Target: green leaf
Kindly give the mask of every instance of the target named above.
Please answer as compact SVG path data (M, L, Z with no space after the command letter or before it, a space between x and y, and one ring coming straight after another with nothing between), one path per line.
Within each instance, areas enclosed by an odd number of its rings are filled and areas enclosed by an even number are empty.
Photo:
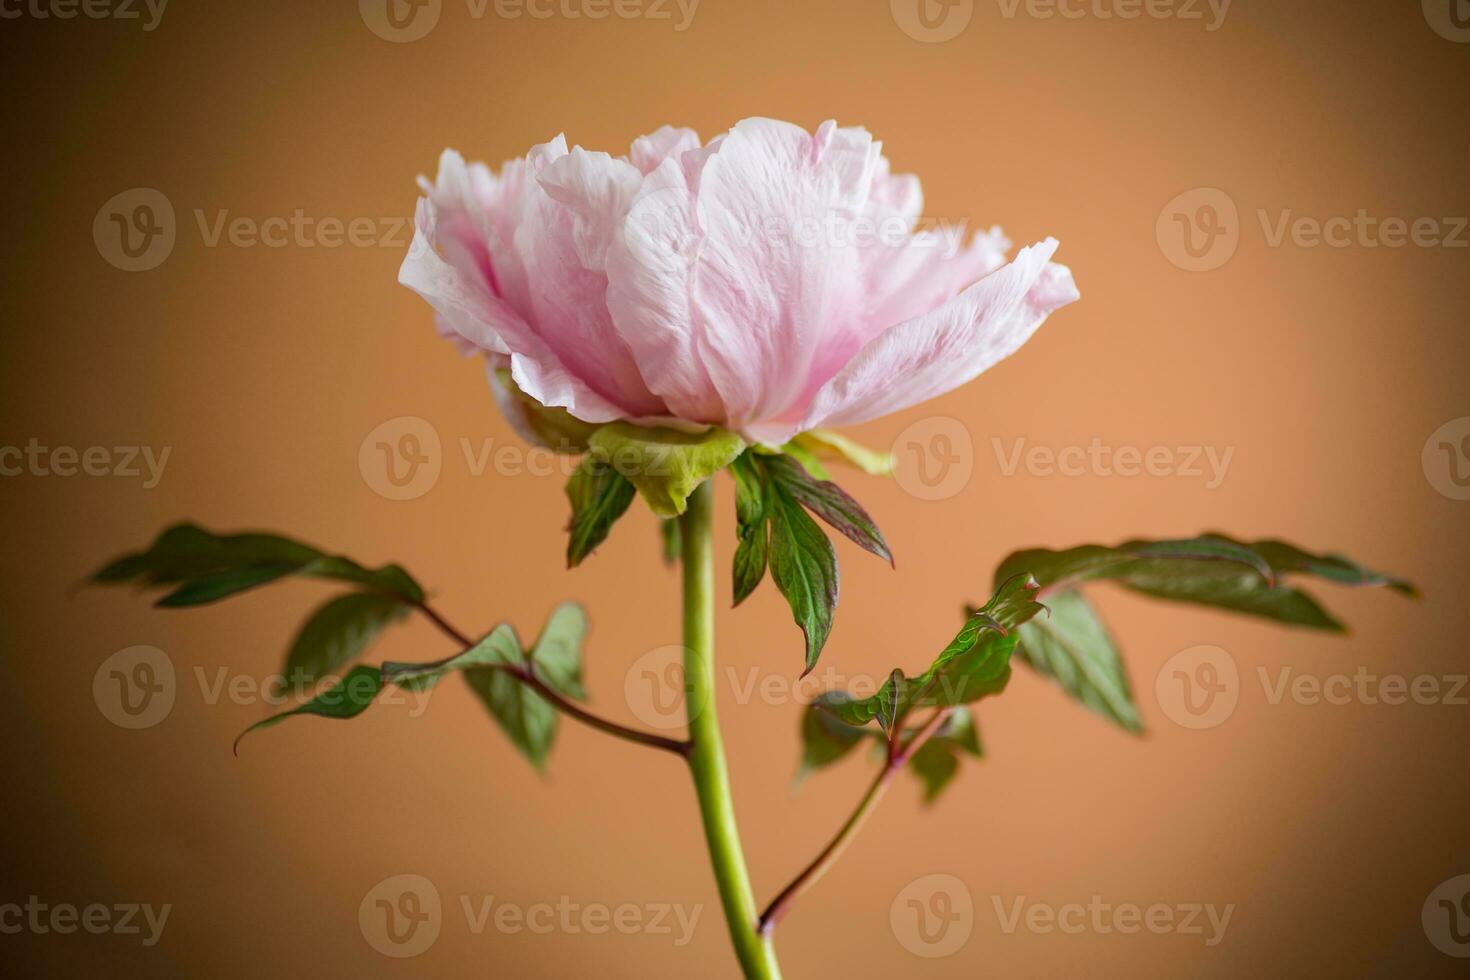
M241 736L297 715L311 714L336 718L352 718L364 711L386 683L412 691L425 691L449 673L459 672L519 750L539 769L543 769L557 729L557 710L524 680L531 677L566 698L585 699L582 678L582 646L589 627L585 613L576 603L563 603L552 612L529 657L523 651L515 630L507 624L499 625L475 645L448 658L426 663L389 662L378 668L358 667L349 672L341 683L309 703L259 722Z
M426 663L387 662L382 665L381 674L384 681L393 683L408 690L423 691L433 686L444 676L452 672L492 666L524 667L525 662L519 640L513 628L507 624L500 624L475 645L448 658Z
M1054 679L1072 696L1089 708L1131 732L1143 732L1143 727L1122 660L1109 634L1090 604L1080 592L1070 590L1046 596L1046 603L1051 615L1038 617L1021 626L1016 658L1043 675Z
M1062 551L1039 549L1013 553L997 570L997 581L1025 569L1042 581L1042 593L1053 612L1051 619L1035 621L1022 628L1019 658L1058 683L1077 700L1131 732L1143 730L1118 650L1088 602L1076 590L1086 582L1106 580L1151 597L1229 610L1305 628L1342 632L1345 628L1310 595L1283 582L1291 576L1308 575L1345 585L1386 587L1410 596L1418 594L1409 582L1370 570L1342 556L1314 554L1279 540L1242 542L1218 533L1181 541L1131 541L1115 547L1089 545Z
M1031 576L1019 575L1003 583L989 603L970 618L960 632L924 673L912 679L896 668L876 694L859 700L843 692L827 692L813 702L848 725L863 726L876 719L886 733L902 727L913 708L922 706L949 707L973 702L1003 690L1010 677L1009 659L1018 639L1018 627L1032 619L1043 608L1035 599L1039 586Z
M679 516L686 510L688 496L707 479L733 462L745 448L744 440L735 433L716 428L700 433L637 426L627 422L615 422L601 427L588 439L592 457L613 468L635 486L657 516L667 518Z
M553 610L533 648L530 659L536 675L550 687L560 693L582 701L587 697L582 678L583 645L590 626L584 608L576 602L565 602Z
M582 461L569 480L566 489L573 513L569 534L567 554L568 567L576 567L606 539L612 527L630 506L635 494L634 486L617 472L589 456Z
M186 522L165 530L148 549L121 557L94 574L92 581L98 584L138 583L144 586L178 586L156 603L162 607L182 607L210 603L292 575L340 580L398 597L411 604L423 601L424 592L415 580L397 564L371 570L345 557L326 555L314 547L276 535L259 533L218 535Z
M933 804L959 772L961 754L982 758L983 752L973 714L964 705L954 708L939 730L914 753L909 765L924 787L924 803Z
M680 525L677 519L671 518L660 519L661 551L663 560L666 565L673 566L679 562L682 552L682 534Z
M814 706L809 706L803 711L801 727L802 756L797 777L798 782L809 773L830 766L848 755L865 738L874 733L870 730L850 725L829 713L818 709Z
M813 478L807 470L786 455L762 458L761 463L770 475L772 481L819 518L864 549L892 563L893 556L876 524L860 504L833 482Z
M341 720L355 718L368 708L382 689L383 683L378 668L362 666L349 671L340 682L306 703L295 708L269 717L249 727L235 740L234 751L238 754L239 745L246 735L274 726L291 717L308 715Z
M318 608L302 627L294 640L286 658L283 674L287 687L296 689L319 680L361 656L387 625L405 617L410 609L396 597L372 593L349 593L330 600Z
M892 453L884 453L863 446L834 431L821 429L815 429L799 434L792 440L792 444L819 459L828 459L841 461L853 466L870 475L879 476L890 476L896 466Z
M1220 608L1308 628L1340 632L1345 628L1306 593L1281 582L1292 574L1310 574L1343 584L1389 587L1406 594L1416 594L1410 583L1372 572L1338 556L1316 556L1279 541L1244 543L1214 533L1184 541L1132 541L1116 547L1085 546L1064 551L1035 550L1016 553L1006 559L997 572L997 580L1024 569L1038 577L1046 594L1071 588L1088 581L1108 580L1152 597Z
M752 593L764 577L768 562L770 530L766 512L765 476L748 451L732 464L731 471L735 481L738 543L733 562L733 575L734 605L738 606Z
M782 486L767 484L765 504L770 523L769 562L773 580L790 605L795 620L805 636L806 647L804 676L814 668L832 628L833 614L839 597L839 579L835 552L826 535Z

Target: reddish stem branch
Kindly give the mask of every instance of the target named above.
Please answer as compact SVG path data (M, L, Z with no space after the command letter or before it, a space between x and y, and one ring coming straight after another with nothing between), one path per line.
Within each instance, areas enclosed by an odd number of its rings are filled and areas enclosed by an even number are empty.
M904 766L912 756L947 720L952 708L941 708L905 743L900 744L898 733L901 729L901 723L894 725L895 735L889 740L886 762L849 818L822 852L789 884L777 896L760 916L759 929L762 935L770 935L796 899L813 886L838 860L881 800L893 778Z
M634 743L671 752L687 760L691 750L691 743L627 727L594 714L566 698L537 677L530 666L502 665L500 669L529 687L563 713L597 730ZM417 603L415 607L457 644L466 649L475 645L474 641L451 624L425 601Z

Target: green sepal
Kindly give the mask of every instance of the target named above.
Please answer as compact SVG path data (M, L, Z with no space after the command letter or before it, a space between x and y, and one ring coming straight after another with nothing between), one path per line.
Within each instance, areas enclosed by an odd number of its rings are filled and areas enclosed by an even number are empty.
M695 433L663 428L640 427L627 422L614 422L598 428L588 440L591 456L619 473L634 485L656 515L663 518L677 517L685 511L688 497L698 486L731 463L744 451L745 442L738 434L717 428Z

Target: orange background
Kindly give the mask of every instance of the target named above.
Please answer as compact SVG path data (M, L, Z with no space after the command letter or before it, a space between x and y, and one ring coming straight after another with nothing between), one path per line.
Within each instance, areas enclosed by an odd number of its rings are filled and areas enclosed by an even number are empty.
M1319 589L1354 630L1343 640L1097 590L1127 657L1150 735L1128 737L1025 670L979 713L988 752L932 811L905 778L839 866L793 912L777 936L786 976L1453 975L1462 967L1425 940L1419 908L1437 883L1470 870L1465 706L1268 704L1255 671L1464 674L1470 505L1436 493L1419 462L1428 434L1469 411L1466 250L1269 247L1254 214L1466 216L1464 97L1470 51L1431 32L1418 4L1240 3L1214 33L1197 21L1007 18L989 1L955 40L922 44L899 30L885 0L704 0L687 32L659 20L481 19L449 0L436 30L419 42L392 45L369 32L351 3L177 4L152 33L122 21L5 20L6 151L1 445L173 447L164 481L24 475L0 479L5 778L0 901L172 903L158 947L123 936L0 935L5 972L223 976L732 976L733 969L687 778L677 763L565 723L548 778L537 778L458 683L444 686L422 719L388 706L349 724L302 721L256 736L234 760L229 741L266 708L204 699L193 671L265 678L325 585L285 584L210 609L163 613L125 592L75 591L84 573L183 516L223 529L275 528L371 562L399 560L433 588L446 615L470 631L507 619L531 635L557 600L577 596L592 610L587 680L599 711L633 724L623 678L640 654L677 641L677 577L658 562L654 521L638 507L584 568L564 570L560 479L469 474L458 440L514 445L477 368L434 337L429 309L394 281L403 248L205 247L192 213L388 219L412 214L414 182L446 144L495 163L553 135L614 152L665 121L713 135L745 115L863 124L883 139L896 168L923 177L928 215L1002 226L1019 243L1055 234L1084 294L1013 359L964 390L853 433L877 446L929 415L963 419L974 439L974 477L957 497L920 502L891 481L845 476L896 549L898 571L842 543L843 600L823 663L850 676L922 668L958 627L961 603L985 598L995 563L1016 548L1224 530L1337 549L1420 582L1425 599ZM722 711L747 854L759 896L771 896L832 834L870 777L856 757L791 793L798 707L784 697L741 704L727 687ZM667 936L469 934L459 895L517 902L704 904L693 944L675 949ZM1095 893L1108 902L1236 904L1226 937L1003 933L990 899L1085 903ZM1004 475L990 440L1059 447L1233 446L1227 480ZM1246 683L1236 713L1219 728L1192 732L1170 722L1154 698L1154 676L1170 655L1200 643L1230 650ZM357 905L376 881L406 871L430 877L446 902L442 937L416 960L385 960L359 934ZM92 702L92 674L111 653L137 643L162 647L180 672L178 703L164 723L136 733L112 726ZM159 269L130 275L102 261L91 235L94 214L113 194L140 185L163 191L179 213L179 244ZM1241 208L1240 251L1222 269L1193 275L1169 263L1154 236L1164 202L1199 185L1223 188ZM953 957L916 959L889 929L889 904L907 883L931 872L957 875L975 898L974 936ZM386 418L428 419L445 441L444 475L422 499L392 503L371 491L358 467L358 444ZM719 611L722 662L755 677L795 678L800 639L769 583L742 609ZM429 625L415 621L388 634L371 658L421 660L451 652ZM719 487L721 589L733 544L731 491Z

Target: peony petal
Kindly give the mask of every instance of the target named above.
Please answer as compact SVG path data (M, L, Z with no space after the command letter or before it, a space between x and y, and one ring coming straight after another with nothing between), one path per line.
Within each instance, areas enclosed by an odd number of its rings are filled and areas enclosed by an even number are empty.
M632 145L628 157L629 162L645 175L651 174L668 158L678 159L683 153L700 147L700 139L697 133L691 129L674 127L665 125L653 133L636 139Z
M1013 262L974 285L942 307L890 329L869 344L818 392L805 418L797 427L772 423L751 434L763 441L787 440L793 432L825 425L855 424L895 412L941 395L963 385L1022 346L1052 311L1079 298L1069 269L1049 262L1058 245L1053 238L1022 250Z
M582 245L596 245L595 216L590 222L583 216L601 213L606 206L597 196L609 194L618 183L612 165L631 172L629 165L597 154L582 154L563 171L559 162L569 156L563 137L534 148L526 159L527 183L512 245L535 289L530 293L529 331L503 337L513 354L512 366L517 384L543 404L563 407L586 421L667 414L665 404L648 390L627 347L614 329L605 304L606 275L582 262ZM541 175L555 175L548 183L569 198L579 199L580 212L554 199L540 181ZM578 225L588 229L579 245Z
M698 246L694 207L681 162L672 156L646 177L607 254L606 269L608 280L607 303L616 328L633 353L651 390L664 400L673 414L686 419L719 423L725 419L725 407L700 357L702 325L694 316L690 301Z
M701 235L692 298L695 319L703 322L702 349L709 374L725 405L728 425L735 429L785 412L804 395L814 360L830 332L858 314L860 250L847 231L866 205L879 154L867 132L824 124L814 138L793 124L751 118L738 124L706 158L698 177L696 221Z

